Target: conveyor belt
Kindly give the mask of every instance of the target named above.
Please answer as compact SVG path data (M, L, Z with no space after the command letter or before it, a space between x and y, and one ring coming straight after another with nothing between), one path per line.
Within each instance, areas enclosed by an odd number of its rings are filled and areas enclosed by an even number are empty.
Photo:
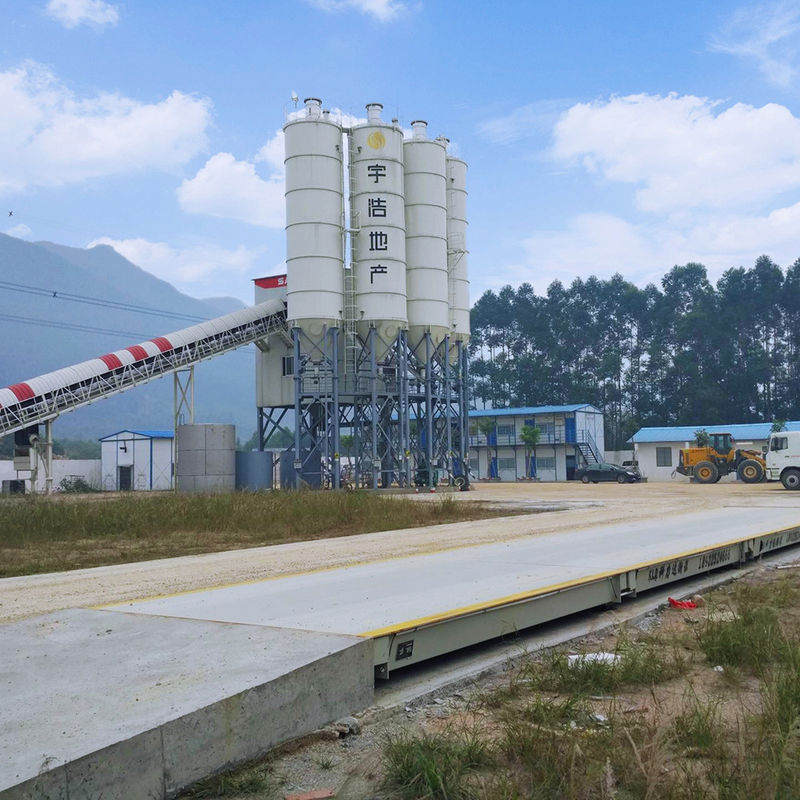
M0 436L54 419L59 415L183 369L285 330L286 316L284 302L274 299L232 313L49 373L0 388Z

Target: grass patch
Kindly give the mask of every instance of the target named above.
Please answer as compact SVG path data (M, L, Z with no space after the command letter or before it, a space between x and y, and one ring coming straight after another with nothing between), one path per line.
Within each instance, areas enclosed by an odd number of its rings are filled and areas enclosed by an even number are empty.
M672 736L676 745L685 749L686 755L690 757L712 756L719 754L724 736L721 713L721 704L718 698L709 697L701 698L691 686L685 694L681 711L675 719L672 728Z
M385 782L392 795L403 800L470 800L474 798L469 779L477 770L490 764L488 745L476 733L465 731L455 735L446 733L433 735L405 736L390 739L385 747L384 760L386 773Z
M478 503L457 501L445 495L430 503L399 497L384 497L368 492L267 491L208 495L163 493L140 495L77 497L32 497L0 499L0 577L38 573L226 550L494 517L508 512Z
M759 605L742 605L734 614L732 620L716 621L711 613L698 632L699 645L710 664L726 667L744 668L757 673L766 665L786 658L786 641L779 625L777 612L773 608Z
M617 658L611 662L595 661L584 657L570 665L565 652L558 650L544 651L539 660L528 663L522 670L523 679L533 690L566 693L572 696L584 697L614 693L627 686L650 686L658 684L682 674L686 667L686 657L680 647L654 642L634 642L622 637L613 651Z

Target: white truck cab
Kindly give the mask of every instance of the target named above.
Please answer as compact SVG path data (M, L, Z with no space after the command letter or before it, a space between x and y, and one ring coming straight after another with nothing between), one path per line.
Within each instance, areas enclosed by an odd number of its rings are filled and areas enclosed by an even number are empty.
M770 433L766 455L766 475L768 480L775 481L780 480L786 489L800 490L800 431L782 431Z

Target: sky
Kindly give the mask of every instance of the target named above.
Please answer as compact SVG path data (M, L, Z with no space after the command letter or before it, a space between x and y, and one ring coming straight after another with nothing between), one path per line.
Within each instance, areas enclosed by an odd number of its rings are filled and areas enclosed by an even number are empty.
M384 103L384 119L428 120L430 136L448 136L452 152L468 161L470 276L473 302L486 290L529 282L540 295L556 279L568 284L576 277L621 275L640 285L656 281L675 264L700 261L714 280L728 267L749 266L764 252L785 268L800 256L800 0L749 4L722 0L524 2L417 0L158 0L3 0L0 66L0 231L32 241L46 240L79 247L108 243L133 262L194 297L234 296L251 303L253 278L282 272L285 252L282 124L295 109L291 95L322 97L323 105L348 120L363 119L367 102Z

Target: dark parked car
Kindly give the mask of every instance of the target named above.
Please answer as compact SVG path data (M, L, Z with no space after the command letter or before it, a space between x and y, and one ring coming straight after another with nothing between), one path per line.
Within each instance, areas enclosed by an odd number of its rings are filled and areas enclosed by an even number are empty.
M585 483L597 483L601 481L615 481L619 483L630 483L640 481L640 476L637 470L608 463L600 463L594 465L578 468L575 473L575 477Z

